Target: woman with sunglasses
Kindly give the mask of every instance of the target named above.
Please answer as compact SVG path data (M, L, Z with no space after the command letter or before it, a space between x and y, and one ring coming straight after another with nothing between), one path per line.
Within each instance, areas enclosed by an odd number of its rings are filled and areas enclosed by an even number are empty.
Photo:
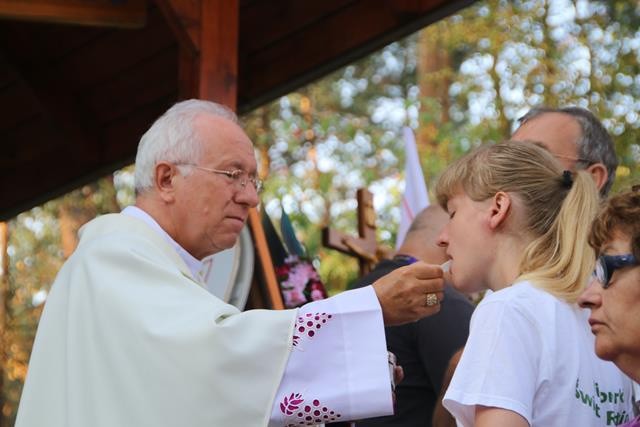
M589 324L595 337L595 351L600 358L614 362L619 368L637 382L640 382L640 190L637 186L634 190L612 197L604 206L594 222L589 241L598 254L595 273L596 278L584 291L579 299L580 306L591 309ZM640 426L640 416L623 426Z
M598 209L599 199L595 185L588 173L565 171L548 151L532 143L510 142L478 148L450 166L440 179L436 189L439 203L448 210L450 219L439 238L451 260L450 273L454 286L464 292L475 292L485 289L493 290L477 307L472 317L469 338L444 399L444 405L463 426L549 427L614 425L629 419L631 383L612 363L599 360L592 350L594 339L586 322L589 313L575 303L594 270L594 253L587 243L591 223Z

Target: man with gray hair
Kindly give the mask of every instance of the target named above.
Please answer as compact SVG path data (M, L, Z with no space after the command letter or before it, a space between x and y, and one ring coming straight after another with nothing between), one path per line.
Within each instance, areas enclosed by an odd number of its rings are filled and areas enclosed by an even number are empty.
M242 313L206 291L200 282L201 259L234 245L251 209L257 206L261 184L256 175L257 165L252 144L229 109L211 102L191 100L177 103L153 124L140 141L136 162L136 204L119 213L98 217L83 227L78 248L61 269L49 295L37 333L16 423L17 427L138 427L142 426L241 427L307 425L392 413L392 398L383 326L407 323L438 312L443 295L442 269L420 262L399 270L363 289L351 291L289 311L250 310Z
M613 184L618 163L613 142L609 134L597 117L588 110L578 107L553 108L543 107L538 107L532 109L519 119L520 127L512 134L511 141L532 141L541 143L569 170L583 169L590 172L603 197L607 195Z

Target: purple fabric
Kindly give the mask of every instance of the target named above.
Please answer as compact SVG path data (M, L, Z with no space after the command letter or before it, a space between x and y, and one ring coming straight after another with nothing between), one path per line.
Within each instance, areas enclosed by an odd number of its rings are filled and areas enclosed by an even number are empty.
M619 426L620 427L640 427L640 416L639 416L634 419L626 423Z

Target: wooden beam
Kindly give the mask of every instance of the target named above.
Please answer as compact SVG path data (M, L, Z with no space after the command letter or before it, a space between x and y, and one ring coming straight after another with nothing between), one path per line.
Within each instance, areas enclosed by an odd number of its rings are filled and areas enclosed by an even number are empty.
M188 52L182 51L181 66L184 70L180 73L181 79L192 70L196 71L194 78L197 83L197 98L211 100L226 105L235 110L237 105L238 39L239 5L238 0L202 0L202 6L200 18L200 49L199 54L190 64ZM256 251L257 265L265 285L264 292L269 309L285 309L263 228L256 209L251 209L249 213L249 225L251 229ZM190 88L193 82L185 82L183 87Z
M202 8L197 0L154 0L164 15L168 24L179 43L178 64L178 87L179 99L190 99L198 96L199 60L201 41L201 24Z
M24 20L40 22L51 22L92 26L99 26L133 28L139 28L145 25L146 19L146 0L43 0L0 0L0 18L16 20Z
M201 17L202 9L198 0L154 0L164 15L167 22L180 44L181 48L192 54L196 54L200 49Z
M178 64L178 99L189 99L199 96L199 61L202 29L201 24L203 8L198 0L155 0L165 19L179 43Z
M202 0L199 70L199 98L211 100L222 103L235 110L237 106L237 98L238 52L239 44L238 39L239 9L238 0Z

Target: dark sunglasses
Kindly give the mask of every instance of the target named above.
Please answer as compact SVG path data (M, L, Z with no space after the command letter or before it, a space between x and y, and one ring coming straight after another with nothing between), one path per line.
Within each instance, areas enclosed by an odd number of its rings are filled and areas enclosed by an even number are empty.
M597 258L594 274L595 278L599 281L604 289L609 287L612 276L616 270L631 266L639 265L638 261L633 254L626 254L622 255L602 255Z

